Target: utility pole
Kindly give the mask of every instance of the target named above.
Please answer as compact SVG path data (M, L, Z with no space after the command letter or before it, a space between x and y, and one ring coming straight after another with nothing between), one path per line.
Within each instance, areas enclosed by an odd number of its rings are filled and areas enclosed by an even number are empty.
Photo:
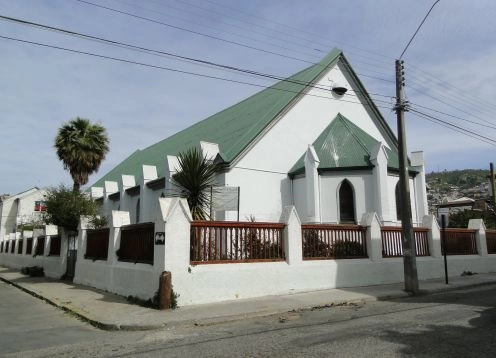
M404 120L404 112L408 110L408 102L405 101L403 88L404 86L404 68L402 60L396 60L395 64L396 72L396 104L394 108L397 114L398 147L399 161L399 182L401 211L402 233L402 239L405 291L415 294L418 292L419 288L416 263L416 246L414 240L410 195L408 165L406 146L406 136Z
M496 208L496 199L495 180L494 167L492 161L490 164L490 176L489 174L491 193L491 203L493 208Z

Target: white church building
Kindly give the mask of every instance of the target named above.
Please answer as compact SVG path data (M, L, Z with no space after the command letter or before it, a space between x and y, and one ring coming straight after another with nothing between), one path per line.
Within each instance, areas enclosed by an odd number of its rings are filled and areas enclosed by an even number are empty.
M236 204L214 210L215 220L234 221L254 217L256 221L278 221L285 206L294 205L302 223L358 223L365 212L376 212L383 225L398 225L398 168L397 139L341 51L336 48L319 62L268 88L145 149L136 151L95 183L91 188L92 197L102 202L104 213L109 215L112 210L129 211L131 223L154 221L158 198L170 196L174 189L170 179L177 169L177 155L188 148L197 147L209 158L223 164L225 169L217 175L218 186L240 193ZM427 213L423 152L415 152L410 155L410 187L413 221L418 224Z

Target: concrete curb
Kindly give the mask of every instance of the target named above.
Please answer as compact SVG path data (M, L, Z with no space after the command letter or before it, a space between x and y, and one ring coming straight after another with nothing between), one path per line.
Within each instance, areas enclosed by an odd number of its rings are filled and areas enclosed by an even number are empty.
M245 319L260 317L265 317L283 314L296 311L304 311L334 307L349 304L407 298L416 296L403 291L392 294L386 294L373 297L356 298L348 300L332 301L326 304L320 305L303 305L297 308L268 309L259 311L213 318L193 319L185 321L178 320L156 324L149 325L108 323L97 320L69 305L62 304L43 296L36 292L0 276L0 280L21 290L53 306L73 315L79 319L101 330L114 331L143 331L163 329L167 327L204 326L210 326L219 324L230 323ZM418 295L428 295L489 285L496 285L496 280L476 283L460 284L452 286L422 290Z

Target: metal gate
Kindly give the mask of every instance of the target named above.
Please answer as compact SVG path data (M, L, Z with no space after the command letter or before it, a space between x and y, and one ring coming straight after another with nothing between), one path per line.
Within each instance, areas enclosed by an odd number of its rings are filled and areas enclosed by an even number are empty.
M65 277L68 279L73 280L75 273L75 269L77 257L77 236L73 234L69 234L68 239L67 263L67 267Z

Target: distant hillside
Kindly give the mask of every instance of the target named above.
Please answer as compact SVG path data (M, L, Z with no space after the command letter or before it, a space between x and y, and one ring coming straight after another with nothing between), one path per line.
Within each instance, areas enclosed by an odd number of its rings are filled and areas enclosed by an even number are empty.
M426 174L426 180L428 187L428 197L429 211L435 213L436 206L445 198L451 200L463 197L467 197L475 199L490 197L489 178L488 180L489 170L471 169L460 170L437 172L433 172Z
M437 172L432 172L426 175L426 179L427 183L431 188L435 187L439 189L448 188L451 186L456 186L460 189L469 189L482 184L488 183L489 170L471 169L463 169L465 170L460 170Z

